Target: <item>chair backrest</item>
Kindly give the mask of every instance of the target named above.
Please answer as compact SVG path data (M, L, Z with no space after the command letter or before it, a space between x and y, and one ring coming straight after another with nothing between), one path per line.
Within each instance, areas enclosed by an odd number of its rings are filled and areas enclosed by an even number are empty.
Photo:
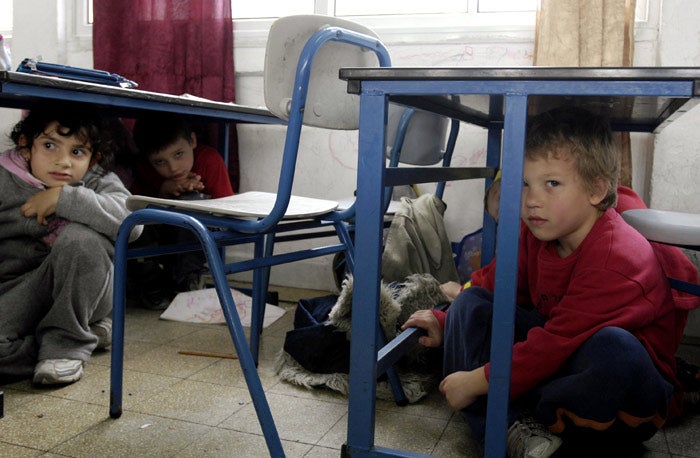
M349 130L359 128L359 96L347 94L347 83L339 79L339 68L344 67L367 67L378 66L378 59L374 52L358 46L340 42L331 41L323 45L318 51L313 59L303 122L304 124L318 127ZM271 26L267 42L264 69L264 95L267 108L278 117L288 120L290 116L291 104L299 58L310 37L316 32L328 26L337 27L378 39L377 35L370 29L354 22L333 17L318 15L298 15L284 17L277 20Z
M416 165L431 165L436 164L442 160L445 152L449 119L443 116L421 110L408 108L393 103L389 105L386 139L387 143L387 157L391 158L396 154L396 160L401 163Z
M396 167L401 163L420 166L433 165L441 161L444 168L450 166L459 130L459 121L419 109L409 108L394 104L389 104L388 114L386 155L389 159L389 167ZM385 210L391 213L391 200L393 189L388 186L385 192ZM437 183L435 195L442 200L446 183L442 181Z
M273 23L268 36L264 70L264 86L265 102L269 110L277 116L288 121L276 200L270 215L253 224L258 228L271 228L283 218L290 202L302 124L324 128L352 130L359 128L359 96L347 93L347 83L339 79L339 68L357 66L366 67L377 66L388 67L392 63L387 49L372 30L353 22L321 15L298 15L279 18ZM337 220L345 219L353 212L354 208L333 213Z

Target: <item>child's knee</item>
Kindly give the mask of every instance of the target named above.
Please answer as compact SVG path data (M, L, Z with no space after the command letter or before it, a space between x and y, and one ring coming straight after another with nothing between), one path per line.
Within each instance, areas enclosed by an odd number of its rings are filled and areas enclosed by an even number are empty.
M106 256L113 250L113 246L107 237L88 227L79 223L69 223L61 232L56 239L52 248L52 253L64 253L73 256L79 256L84 255L90 257L99 257L103 252Z
M601 329L588 339L582 348L584 352L589 353L600 362L604 362L605 371L609 373L619 373L621 377L626 377L630 374L641 373L648 366L649 356L641 342L632 334L628 331L618 327L610 326Z
M88 251L92 249L103 249L108 246L112 245L108 238L91 228L79 223L69 223L56 238L52 250L67 250Z
M491 292L485 289L478 287L470 287L461 292L454 300L450 306L449 311L447 315L448 319L452 316L452 318L464 322L467 314L471 320L475 319L490 323L493 312L493 296Z

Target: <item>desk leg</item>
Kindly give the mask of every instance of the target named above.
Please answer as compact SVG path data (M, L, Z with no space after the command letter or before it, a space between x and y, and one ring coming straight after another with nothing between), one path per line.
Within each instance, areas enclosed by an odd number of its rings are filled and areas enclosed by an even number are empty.
M500 203L500 214L497 232L497 256L501 261L496 264L496 277L491 348L491 367L488 398L485 446L485 456L489 458L506 457L506 439L512 351L517 278L517 261L518 257L520 209L527 111L527 95L507 95L505 102L503 165L503 173Z
M352 455L353 451L367 452L373 447L375 426L376 379L378 308L381 272L382 228L383 219L382 198L384 190L384 128L387 109L384 95L361 94L357 196L357 213L355 233L355 260L352 317L352 332L350 360L347 452Z
M481 257L481 265L484 266L491 262L495 255L496 239L496 225L495 220L486 214L486 208L484 208ZM493 122L489 124L488 131L487 153L486 166L489 167L500 168L502 144L502 134L503 128L500 123ZM491 116L495 116L499 120L502 116L502 107L503 102L502 98L497 97L501 102L498 108L492 107L490 110ZM485 193L494 180L485 180ZM494 113L495 109L498 112Z

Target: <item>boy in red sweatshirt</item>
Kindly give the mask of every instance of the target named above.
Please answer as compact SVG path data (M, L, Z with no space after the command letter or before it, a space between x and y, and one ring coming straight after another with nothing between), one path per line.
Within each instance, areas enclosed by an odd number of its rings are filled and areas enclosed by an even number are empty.
M510 428L508 434L508 456L551 456L565 442L576 447L593 444L603 453L618 447L628 449L650 438L665 422L680 412L681 389L676 377L675 355L684 323L655 250L647 240L625 222L614 208L617 201L618 154L607 122L584 110L569 107L556 109L533 118L528 125L524 166L516 316L511 379ZM444 378L439 387L452 408L463 411L477 439L483 442L486 398L488 387L494 276L495 269L487 269L485 277L457 295L446 316L428 311L417 312L403 325L423 327L429 333L419 341L425 346L444 347Z
M178 114L155 113L141 116L134 125L133 137L139 153L139 157L134 169L134 181L131 187L131 194L183 200L197 200L224 197L234 195L227 167L222 157L215 148L199 143L196 135L186 118ZM152 309L165 309L177 292L202 289L202 274L206 271L204 254L200 250L176 255L166 255L130 263L133 268L130 279L138 293L141 306ZM139 242L139 246L147 246L161 243L192 242L196 240L189 231L165 225L153 225L144 227L144 233Z

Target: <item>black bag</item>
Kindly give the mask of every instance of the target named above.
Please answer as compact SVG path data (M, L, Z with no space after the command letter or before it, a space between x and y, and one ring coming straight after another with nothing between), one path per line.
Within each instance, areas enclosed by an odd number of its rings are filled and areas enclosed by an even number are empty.
M287 332L283 349L308 371L316 373L349 373L350 343L344 331L340 331L334 326L327 323L329 313L337 301L338 295L330 295L321 297L299 300L294 319L294 329Z

